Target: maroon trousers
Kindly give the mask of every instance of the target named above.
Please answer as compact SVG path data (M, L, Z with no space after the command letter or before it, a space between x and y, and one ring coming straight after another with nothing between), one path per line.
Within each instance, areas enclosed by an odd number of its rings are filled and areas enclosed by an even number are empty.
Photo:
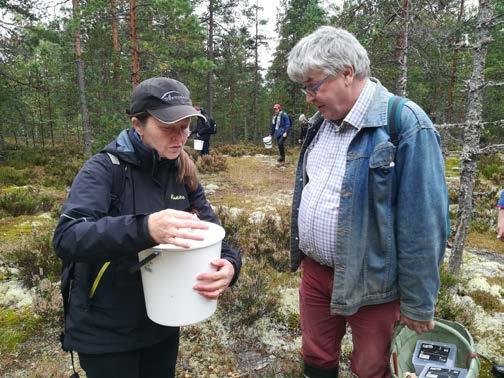
M351 370L360 378L370 378L389 377L389 349L395 323L399 320L399 301L361 307L355 314L348 316L330 315L330 303L333 285L333 270L309 258L304 258L302 262L302 280L300 290L300 310L302 334L302 351L305 364L319 369L335 369L339 364L341 341L346 331L347 322L352 330L353 350L351 356Z

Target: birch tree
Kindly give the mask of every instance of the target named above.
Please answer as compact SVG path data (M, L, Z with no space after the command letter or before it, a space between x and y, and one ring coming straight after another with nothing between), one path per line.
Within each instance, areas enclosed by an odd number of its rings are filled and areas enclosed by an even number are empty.
M402 22L401 29L397 38L395 53L395 60L399 67L400 73L396 81L395 89L395 93L400 96L406 97L407 93L407 87L408 65L407 66L408 56L409 30L411 1L412 0L403 0L400 19Z

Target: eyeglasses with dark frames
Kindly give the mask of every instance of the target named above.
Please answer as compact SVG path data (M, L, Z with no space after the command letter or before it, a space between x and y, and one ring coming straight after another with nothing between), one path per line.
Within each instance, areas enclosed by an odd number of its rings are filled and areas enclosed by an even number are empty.
M333 74L330 74L323 79L319 81L315 84L311 86L305 86L301 88L302 93L306 95L310 94L311 95L315 97L320 88L327 80L333 76Z

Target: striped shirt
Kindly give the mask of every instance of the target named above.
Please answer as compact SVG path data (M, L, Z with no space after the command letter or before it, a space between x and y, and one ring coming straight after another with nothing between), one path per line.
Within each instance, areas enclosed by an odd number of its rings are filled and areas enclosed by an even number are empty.
M340 199L340 192L346 168L346 157L349 145L362 126L364 116L369 106L376 87L375 83L368 79L356 102L341 124L339 125L325 119L317 134L312 141L306 152L307 156L306 171L309 180L302 192L298 221L300 248L305 254L322 264L330 267L334 267L333 258L337 254L336 247L337 227Z

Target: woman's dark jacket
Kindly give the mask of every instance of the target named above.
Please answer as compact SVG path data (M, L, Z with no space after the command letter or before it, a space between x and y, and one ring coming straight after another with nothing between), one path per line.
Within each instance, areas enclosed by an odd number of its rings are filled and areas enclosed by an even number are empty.
M130 273L129 268L138 263L138 252L156 246L149 234L147 220L149 214L168 208L196 212L200 219L219 223L206 198L201 184L193 193L183 184L177 182L177 167L175 161L160 159L157 153L144 145L128 130L121 133L117 139L87 161L74 180L54 235L54 248L65 265L75 263L74 279L70 292L70 301L65 323L64 349L86 353L107 353L133 350L152 345L166 339L175 333L176 329L156 324L147 317L140 272ZM120 168L125 170L120 198L114 200L112 191L114 178L119 176L113 172L117 168L105 152L111 153L121 160ZM232 283L236 282L241 266L241 258L238 252L223 242L221 256L231 262L236 268ZM105 260L111 262L100 281L93 298L89 299L90 288Z

